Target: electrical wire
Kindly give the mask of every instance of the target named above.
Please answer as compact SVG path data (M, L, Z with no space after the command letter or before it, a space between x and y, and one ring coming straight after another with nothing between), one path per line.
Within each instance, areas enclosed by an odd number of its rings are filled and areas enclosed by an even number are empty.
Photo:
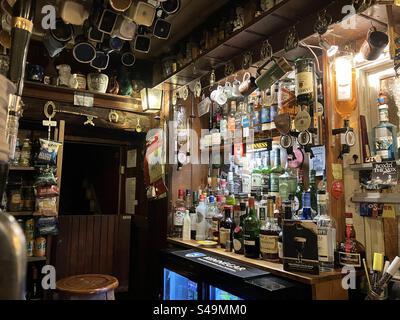
M317 48L321 50L324 50L321 48L316 46L312 46L304 43L305 42L300 42L300 45L306 48L311 52L314 57L316 61L317 67L319 73L323 73L322 72L320 68L320 64L317 56L313 50L310 48Z

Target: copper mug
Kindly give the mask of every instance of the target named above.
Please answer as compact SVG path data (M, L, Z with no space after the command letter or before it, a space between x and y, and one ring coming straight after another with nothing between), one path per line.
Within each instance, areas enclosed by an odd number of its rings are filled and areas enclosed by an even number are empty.
M373 26L369 31L366 39L361 47L360 52L365 60L372 61L378 59L388 44L389 42L389 38L386 33L379 31Z

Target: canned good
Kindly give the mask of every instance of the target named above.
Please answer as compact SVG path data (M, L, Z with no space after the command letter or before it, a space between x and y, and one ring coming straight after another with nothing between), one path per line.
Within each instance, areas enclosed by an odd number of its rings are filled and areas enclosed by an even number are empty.
M25 223L25 236L27 240L33 240L34 238L34 219L28 219Z
M27 240L26 245L27 243L27 255L28 257L32 257L33 256L33 252L35 244L35 241L33 240Z
M46 253L46 239L43 237L37 237L35 241L35 248L34 255L37 257L45 257Z

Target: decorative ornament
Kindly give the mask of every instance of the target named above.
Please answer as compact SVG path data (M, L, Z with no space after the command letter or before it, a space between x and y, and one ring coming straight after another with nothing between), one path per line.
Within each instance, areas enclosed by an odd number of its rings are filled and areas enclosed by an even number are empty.
M318 13L318 15L317 20L314 26L314 31L320 35L321 36L327 32L328 30L329 25L331 25L332 21L332 17L329 15L328 15L326 10L323 10Z
M273 49L270 43L269 44L269 40L265 40L261 49L261 54L260 52L261 59L265 61L266 60L270 60L272 57L273 53Z
M225 64L225 68L224 73L225 77L227 77L233 74L235 70L235 67L232 61L229 61L229 62Z
M243 56L242 65L242 69L244 69L245 70L250 68L252 64L252 53L253 52L250 51L246 52Z
M288 34L285 40L285 51L288 52L298 47L299 43L299 37L295 26L292 26L289 30Z

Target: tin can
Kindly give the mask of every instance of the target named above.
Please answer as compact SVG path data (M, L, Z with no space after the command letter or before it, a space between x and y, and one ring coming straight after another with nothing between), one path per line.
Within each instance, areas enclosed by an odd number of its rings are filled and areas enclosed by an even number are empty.
M37 237L35 241L35 250L34 255L37 257L45 257L46 253L46 239L43 237Z
M33 256L33 252L35 244L35 241L33 240L27 240L26 244L27 246L27 255L28 257L32 257Z

